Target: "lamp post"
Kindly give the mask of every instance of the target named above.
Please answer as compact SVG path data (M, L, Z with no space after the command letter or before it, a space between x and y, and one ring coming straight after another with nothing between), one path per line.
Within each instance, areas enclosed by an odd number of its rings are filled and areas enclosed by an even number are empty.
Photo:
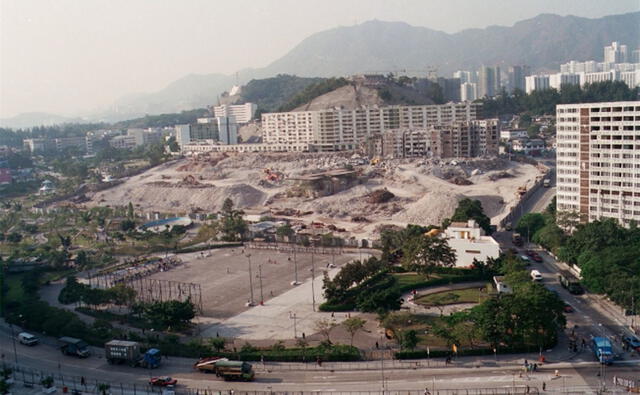
M312 293L312 308L315 313L315 286L314 288L315 272L314 253L313 248L312 250L312 269L311 267L312 275L311 287Z
M295 286L300 284L298 280L298 270L297 261L296 250L296 246L294 243L293 247L294 265L294 281L290 284Z
M293 325L294 331L294 338L297 338L297 332L296 323L297 317L295 312L291 312L290 310L289 314L289 318L293 320L294 327Z
M261 267L262 269L262 264L259 264L259 276L260 294L260 303L261 305L264 303L263 290L262 276L262 272Z
M250 298L248 302L248 306L252 306L255 304L254 299L253 289L252 280L252 274L251 259L250 261L251 254L246 254L246 256L248 260L249 276L250 294Z

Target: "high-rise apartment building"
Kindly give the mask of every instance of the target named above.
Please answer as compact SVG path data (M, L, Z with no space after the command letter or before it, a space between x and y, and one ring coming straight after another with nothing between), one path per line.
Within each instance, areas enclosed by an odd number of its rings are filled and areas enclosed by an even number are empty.
M477 99L478 97L477 83L472 83L466 82L460 85L460 95L461 101L473 101Z
M626 63L628 59L627 54L627 45L621 45L617 42L612 42L610 46L604 47L604 63Z
M500 91L501 83L501 76L499 67L494 67L482 66L478 72L478 98L489 97L493 97Z
M509 91L512 92L517 89L524 92L526 87L525 84L525 78L529 73L529 68L526 66L520 65L510 66L508 73L509 83Z
M385 131L380 137L382 142L373 146L380 146L380 152L375 152L375 155L394 158L426 157L443 158L464 158L497 155L499 138L499 119L494 119L483 120L461 121L435 125L426 129L400 129Z
M234 117L238 124L242 124L250 122L253 118L257 110L257 105L253 103L246 103L239 105L225 105L215 106L213 109L215 117Z
M542 90L550 88L550 80L549 75L533 75L525 77L525 92L528 94L535 90Z
M380 134L388 130L403 128L427 128L434 125L443 123L476 120L479 103L451 103L440 105L369 107L361 107L353 110L341 109L330 109L326 110L272 113L262 114L263 142L270 144L312 144L315 151L336 151L353 149L365 138Z
M557 211L562 212L573 212L579 214L582 221L591 221L603 218L614 218L624 225L628 225L631 221L640 222L640 100L630 102L616 102L557 105L556 109L557 135Z
M194 142L208 140L213 141L217 141L223 144L237 144L238 138L238 126L234 117L219 117L199 118L196 123L184 125L175 125L176 142L181 146Z

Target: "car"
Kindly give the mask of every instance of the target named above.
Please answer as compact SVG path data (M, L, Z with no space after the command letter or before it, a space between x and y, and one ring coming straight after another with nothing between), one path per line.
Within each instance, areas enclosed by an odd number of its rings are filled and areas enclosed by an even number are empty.
M525 254L530 257L532 257L537 254L535 251L531 250L525 250Z
M18 339L20 343L21 344L29 346L34 346L38 344L39 343L39 339L35 336L26 332L22 332L18 334Z
M629 347L630 348L638 352L640 352L640 339L637 337L633 335L628 335L623 338L623 343Z
M159 386L163 387L170 386L174 386L177 384L177 380L167 376L163 377L154 377L149 380L149 384L153 386Z
M524 255L520 255L519 257L523 262L526 266L527 265L531 264L531 260L528 256Z
M543 260L541 256L539 254L535 253L530 257L536 262L539 263L543 262Z
M530 276L533 281L542 281L543 279L542 275L541 274L538 270L533 270L530 272Z
M575 311L572 306L566 303L565 302L563 309L565 313L573 313Z

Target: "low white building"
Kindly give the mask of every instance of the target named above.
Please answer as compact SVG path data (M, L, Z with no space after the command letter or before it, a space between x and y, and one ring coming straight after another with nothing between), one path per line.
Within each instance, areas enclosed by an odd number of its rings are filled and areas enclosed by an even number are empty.
M455 251L457 259L456 264L457 267L469 267L473 265L474 259L478 261L486 261L487 258L498 258L500 254L500 245L490 236L486 236L484 230L477 224L475 220L470 220L466 222L454 222L449 225L444 234L448 241L449 246Z
M500 131L500 137L501 141L510 141L515 139L526 138L528 137L528 133L526 129L510 129L504 130L504 129Z

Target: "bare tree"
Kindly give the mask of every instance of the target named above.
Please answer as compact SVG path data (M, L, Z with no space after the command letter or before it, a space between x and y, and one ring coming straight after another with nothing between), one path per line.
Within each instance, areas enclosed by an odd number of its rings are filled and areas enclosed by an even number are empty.
M315 330L324 336L327 342L327 343L331 344L330 336L331 332L337 325L334 321L329 320L325 318L316 321L315 327Z
M353 346L353 340L356 333L363 328L366 322L364 319L357 317L349 318L343 322L343 325L351 337L350 340L350 345Z

